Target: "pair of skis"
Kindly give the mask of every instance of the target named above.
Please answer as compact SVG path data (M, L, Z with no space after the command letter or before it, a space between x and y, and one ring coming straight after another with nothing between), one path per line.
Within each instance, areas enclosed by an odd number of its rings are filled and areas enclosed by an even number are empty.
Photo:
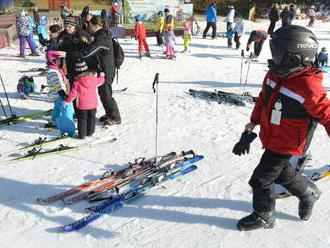
M109 171L103 174L103 176L99 179L88 182L61 193L45 198L38 198L38 203L45 205L53 203L60 200L66 204L73 204L83 200L87 199L91 200L92 197L96 197L97 195L109 190L114 189L118 190L118 188L129 182L136 177L145 175L151 171L156 163L156 158L151 158L147 160L144 158L139 158L132 163L128 163L128 166L118 171ZM186 160L190 160L195 157L193 151L188 151L178 155L174 152L165 155L157 158L157 164L160 166L165 166Z
M40 118L42 117L51 115L52 110L47 110L49 111L44 111L28 115L22 116L13 116L0 121L0 127L3 126L5 126L17 124L23 122L29 121L35 119Z
M71 137L65 136L61 136L54 139L48 140L46 140L42 138L37 140L32 144L22 148L18 150L18 152L27 151L26 155L19 156L15 158L8 161L7 162L23 161L24 160L34 159L38 157L48 156L51 155L75 151L101 144L108 143L112 143L116 141L116 138L112 138L109 140L107 139L103 141L95 143L87 143L80 145L74 146L59 144L57 147L45 150L44 151L44 146L46 146L69 138ZM15 155L17 154L12 154Z
M203 90L199 90L189 89L189 94L193 96L193 97L197 97L208 100L215 101L219 103L227 103L239 106L246 106L245 102L242 100L246 99L253 100L251 96L245 95L247 96L243 96L238 94L234 94L216 90L213 92Z
M190 160L185 161L177 163L173 166L167 166L155 167L152 173L149 174L142 177L138 177L133 180L131 184L134 185L125 190L119 193L115 193L110 196L106 200L95 206L87 208L86 211L90 214L72 223L60 227L59 230L63 232L69 232L76 231L80 229L103 216L103 215L108 214L121 207L145 195L149 191L153 189L159 185L167 181L176 179L189 173L197 169L197 166L193 164L203 158L201 156L196 156Z

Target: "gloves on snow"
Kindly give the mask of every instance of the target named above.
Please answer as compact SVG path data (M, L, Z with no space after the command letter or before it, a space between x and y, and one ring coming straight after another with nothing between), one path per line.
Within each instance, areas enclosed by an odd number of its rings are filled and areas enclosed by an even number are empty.
M240 156L241 155L246 153L248 154L250 150L250 145L257 136L257 134L253 132L250 132L246 131L242 133L241 137L239 142L235 144L235 145L232 152L236 155Z

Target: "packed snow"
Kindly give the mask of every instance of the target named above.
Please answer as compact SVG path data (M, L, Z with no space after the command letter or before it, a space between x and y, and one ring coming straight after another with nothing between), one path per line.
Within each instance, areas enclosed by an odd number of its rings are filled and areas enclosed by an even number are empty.
M316 205L312 218L306 223L298 218L298 200L293 197L277 201L277 220L275 229L239 233L236 228L237 221L252 211L251 200L252 196L248 181L263 152L260 141L255 139L249 155L239 157L232 154L233 145L237 142L253 108L253 104L247 103L246 108L194 98L187 93L190 88L209 91L220 90L240 93L248 91L257 96L267 69L267 59L271 58L267 39L258 62L252 63L246 87L240 85L240 51L227 48L227 39L205 40L199 36L192 39L191 54L178 54L176 60L156 59L162 50L154 45L157 40L153 37L147 38L154 59L143 57L141 62L138 57L137 42L132 39L119 39L127 56L119 74L119 84L113 83L113 89L128 87L126 92L115 94L122 116L122 124L103 131L99 122L94 136L83 141L74 139L62 142L66 144L81 144L101 141L109 137L117 137L116 143L98 145L78 151L12 163L5 163L6 158L0 158L0 233L1 247L64 247L94 247L305 247L330 247L330 210L328 201L330 197L329 180L320 181L319 186L323 193ZM60 233L57 228L85 216L84 208L92 205L86 202L68 206L58 203L47 206L37 205L36 198L50 196L92 179L96 179L107 170L121 168L137 157L153 157L155 152L155 95L152 90L152 84L155 73L160 73L159 96L159 154L192 149L206 158L198 163L199 169L177 180L167 182L140 199L96 221L76 233ZM16 90L17 81L23 74L17 71L46 66L44 56L36 57L18 58L18 46L0 50L0 71L5 83L13 110L18 115L34 113L52 108L52 101L45 96L37 95L27 100L21 100ZM1 154L8 154L42 136L55 137L59 133L35 128L47 122L44 118L0 128ZM313 167L306 170L312 171L324 168L330 162L329 139L323 127L319 125L312 143ZM318 22L313 30L319 39L320 47L329 46L330 34L330 24ZM261 27L267 30L268 22L264 21L257 23L247 23L247 31ZM183 50L183 41L179 36L175 51ZM329 74L324 74L324 86L330 88ZM34 77L38 85L46 84L44 77ZM103 107L99 105L97 116L103 115ZM247 43L248 33L242 39L243 46ZM4 94L0 93L1 99L6 106ZM244 65L244 81L248 65ZM221 29L224 30L225 24L221 22ZM32 72L25 75L36 75Z

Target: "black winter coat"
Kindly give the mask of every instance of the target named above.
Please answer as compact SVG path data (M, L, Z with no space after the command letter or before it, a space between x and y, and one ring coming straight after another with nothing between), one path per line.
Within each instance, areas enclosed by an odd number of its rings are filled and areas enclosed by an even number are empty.
M282 11L281 15L280 16L282 19L282 23L286 25L291 25L292 23L293 18L294 20L295 15L296 14L292 11Z
M93 42L89 45L87 49L83 51L80 51L77 55L81 57L95 57L99 64L100 69L99 73L101 71L105 73L106 81L107 83L109 79L112 82L115 76L115 71L114 52L113 47L112 36L110 31L104 29L100 29L94 34L94 38ZM108 49L106 50L101 48L104 47Z
M72 81L74 76L75 76L75 65L78 59L75 52L82 51L86 49L87 49L88 45L91 41L91 37L85 32L84 31L77 28L76 32L72 34L67 33L65 30L61 32L58 38L58 50L67 52L66 53L66 57L67 75L69 80Z
M270 21L273 22L277 22L279 19L279 12L277 8L275 7L274 7L270 9L268 16Z

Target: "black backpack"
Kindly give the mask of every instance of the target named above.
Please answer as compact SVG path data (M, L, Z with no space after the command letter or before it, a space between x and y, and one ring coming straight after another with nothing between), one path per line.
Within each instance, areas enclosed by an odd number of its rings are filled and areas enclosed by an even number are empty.
M122 64L124 60L125 55L123 50L119 43L113 38L112 37L113 47L114 55L114 59L115 67L118 69L120 69L120 67Z

